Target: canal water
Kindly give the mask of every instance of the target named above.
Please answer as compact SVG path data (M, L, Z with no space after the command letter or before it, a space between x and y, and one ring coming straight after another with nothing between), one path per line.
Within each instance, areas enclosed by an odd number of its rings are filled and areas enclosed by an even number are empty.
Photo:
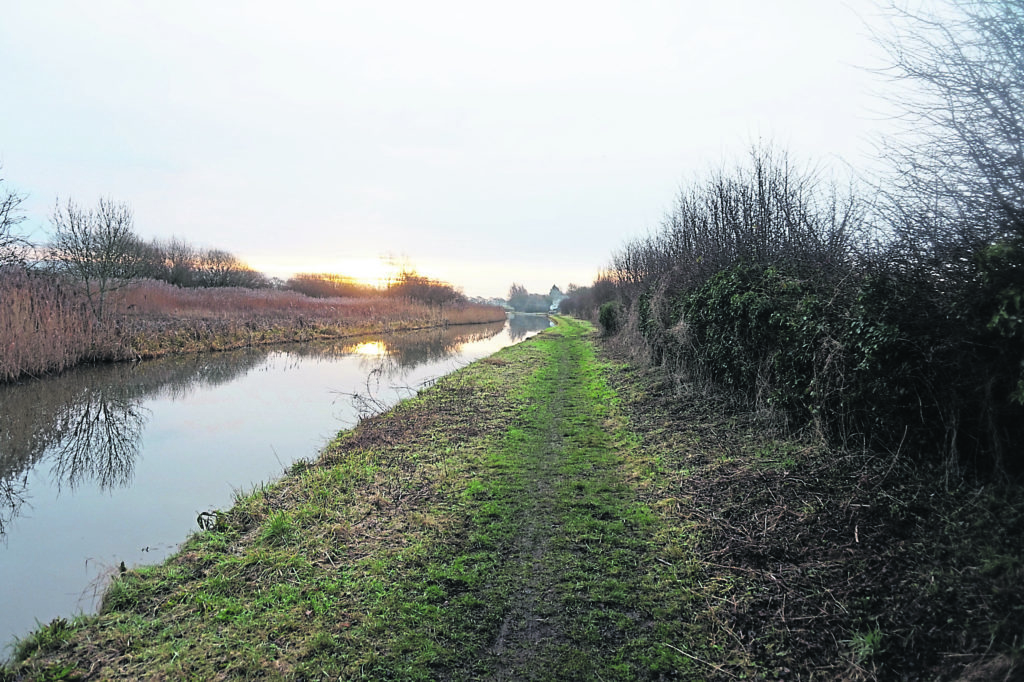
M519 315L503 323L454 327L389 336L173 357L139 363L87 367L55 377L0 387L0 661L8 654L7 646L40 624L94 610L108 578L123 562L129 567L163 561L197 525L197 517L205 511L230 507L236 493L277 478L296 460L311 459L340 430L353 426L361 415L391 405L439 377L548 327L548 318Z

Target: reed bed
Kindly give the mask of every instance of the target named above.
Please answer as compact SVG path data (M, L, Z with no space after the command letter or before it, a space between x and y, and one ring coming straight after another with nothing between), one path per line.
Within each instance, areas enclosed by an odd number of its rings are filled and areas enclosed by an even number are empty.
M437 307L406 299L389 297L314 299L293 291L256 290L240 288L186 289L153 280L136 281L112 294L108 313L99 321L89 311L84 294L74 285L48 275L12 270L0 272L0 382L59 372L80 363L157 357L170 353L224 350L273 343L320 340L372 333L384 333L450 325L503 321L505 314L500 308L466 303Z
M34 274L19 268L0 270L0 381L9 381L21 377L57 373L81 362L114 359L124 350L115 327L100 324L90 311L87 300L80 290L55 278Z

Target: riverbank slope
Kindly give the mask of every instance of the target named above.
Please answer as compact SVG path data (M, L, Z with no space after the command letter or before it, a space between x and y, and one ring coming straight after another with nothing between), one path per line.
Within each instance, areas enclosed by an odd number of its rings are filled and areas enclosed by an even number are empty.
M415 398L338 436L315 462L299 465L280 481L241 497L232 509L217 514L164 565L120 573L111 584L100 616L50 623L18 646L15 663L0 677L20 678L519 679L953 679L968 673L979 679L1020 674L1022 505L1016 488L936 489L939 474L837 453L774 434L750 415L731 414L707 395L666 385L657 371L640 369L599 344L586 324L564 319L558 327L452 374Z

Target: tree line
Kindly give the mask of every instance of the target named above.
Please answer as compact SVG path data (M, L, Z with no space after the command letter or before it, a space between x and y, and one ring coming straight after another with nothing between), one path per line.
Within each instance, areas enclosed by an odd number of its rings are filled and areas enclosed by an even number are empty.
M517 312L534 313L548 312L551 305L551 297L545 295L530 293L524 285L517 283L513 283L510 287L508 294L508 305Z
M519 283L513 283L510 287L508 294L507 305L517 312L532 313L545 313L549 312L559 305L566 298L557 285L553 285L547 294L538 294L529 292L525 286ZM573 291L578 288L571 284L569 289Z
M442 308L447 305L453 305L467 302L466 296L451 284L421 275L413 268L405 267L380 287L358 281L346 276L328 273L300 273L288 279L283 287L316 298L371 298L380 297L404 299L426 304L432 307Z
M386 297L406 299L437 307L466 302L465 296L450 284L420 275L413 268L405 268L382 287L363 284L341 275L325 273L300 273L284 282L272 279L252 268L231 252L216 248L199 248L181 238L144 240L135 232L133 211L128 203L101 198L95 207L85 207L70 199L57 204L50 218L52 236L46 243L36 244L19 234L17 227L26 219L21 207L25 197L6 186L0 178L0 269L18 269L63 276L80 284L94 314L101 319L104 315L109 294L134 279L153 279L181 287L212 287L277 288L293 290L315 298L342 297Z
M810 428L838 442L941 458L953 469L967 464L1002 473L1021 472L1024 462L1017 445L1024 440L1024 59L1024 1L964 0L948 3L940 16L891 8L895 38L881 40L893 61L887 76L908 87L896 96L909 124L906 136L889 137L883 152L893 172L867 186L841 185L769 144L755 147L744 164L717 172L682 189L658 231L628 241L612 255L606 271L592 286L574 289L561 309L598 318L607 332L639 338L652 359L689 378L713 383L745 403L777 415L795 428Z
M184 287L231 287L264 288L272 286L271 280L249 266L231 252L215 248L199 248L180 238L144 240L135 231L134 214L129 204L102 197L94 207L85 207L70 199L57 204L50 218L51 238L43 244L36 244L17 232L17 226L25 220L21 207L25 197L6 186L0 178L0 268L34 269L39 272L62 275L81 283L95 314L102 318L108 294L132 280L146 277Z

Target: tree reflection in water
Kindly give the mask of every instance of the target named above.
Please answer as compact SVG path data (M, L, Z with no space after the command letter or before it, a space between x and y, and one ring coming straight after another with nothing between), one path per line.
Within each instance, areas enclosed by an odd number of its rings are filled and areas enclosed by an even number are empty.
M142 363L85 367L59 376L20 384L0 386L0 533L20 513L28 498L28 472L44 462L50 464L50 475L57 488L95 485L104 491L131 483L149 411L143 406L146 399L160 395L175 398L183 397L199 386L223 383L249 371L264 359L266 352L243 351L209 356L186 356Z
M552 324L547 316L539 315L523 315L511 314L505 322L454 328L423 330L388 338L363 352L364 357L362 367L366 374L363 390L352 392L338 392L340 396L349 398L360 420L381 413L389 409L389 402L380 397L386 388L405 397L413 396L421 386L408 386L395 384L406 372L420 365L445 359L458 352L464 344L488 339L500 333L508 326L510 340L519 341L528 335L545 329Z
M9 522L20 513L21 509L24 504L27 485L27 474L23 474L19 480L11 479L0 479L0 538L4 535L5 524Z
M46 463L56 488L94 485L104 490L130 485L149 413L144 403L152 398L185 399L200 389L230 382L263 365L270 354L284 354L304 359L329 359L353 355L361 347L373 346L373 352L366 355L364 369L371 379L394 381L401 373L426 363L445 359L470 342L494 337L504 329L504 323L427 330L391 336L249 349L211 354L179 356L139 363L85 367L60 376L11 385L0 385L0 536L28 502L29 472ZM549 325L547 317L514 315L509 320L511 339L518 340Z
M372 372L381 378L394 379L414 368L427 363L443 360L459 352L462 346L468 343L489 339L502 332L507 323L510 337L513 341L520 341L530 334L547 328L552 324L547 316L511 314L506 322L422 330L386 338L375 344L375 352L366 353L364 365L368 373Z
M65 405L56 416L53 431L54 437L50 445L51 476L57 483L59 488L64 485L74 488L83 483L95 483L102 490L128 485L131 481L133 470L148 412L141 404L141 400L130 396L118 385L87 388L81 400L74 404Z

